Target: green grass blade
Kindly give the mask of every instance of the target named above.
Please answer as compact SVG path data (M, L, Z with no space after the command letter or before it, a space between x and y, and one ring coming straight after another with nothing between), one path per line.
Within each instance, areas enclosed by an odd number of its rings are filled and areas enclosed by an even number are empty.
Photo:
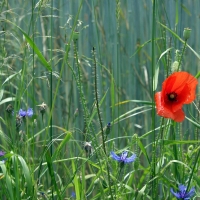
M12 75L11 75L7 78L6 79L2 84L2 86L7 82L17 75L21 73L22 70L20 70L20 71Z
M79 184L77 176L77 174L75 174L74 177L74 184L75 188L76 198L78 200L80 200L80 195ZM75 172L77 171L74 163L74 160L72 160L72 167L73 173L77 173Z
M170 48L169 48L161 54L157 62L155 72L153 79L153 90L154 92L157 88L158 81L159 69L159 62L164 55L173 49L173 47L172 47Z
M20 162L22 167L22 171L24 175L26 183L27 183L27 195L30 197L32 197L33 193L32 180L31 174L29 169L24 159L20 156L18 156L18 158Z
M5 165L3 165L5 164L1 165L1 168L5 177L5 179L7 190L9 194L10 200L15 200L14 195L13 187L12 184L12 180L10 176L9 176Z
M72 134L70 133L72 132L67 132L66 130L66 135L60 144L56 149L52 157L53 161L59 153L66 144L70 139Z
M198 128L200 128L200 124L187 117L185 117L185 118Z
M52 187L54 184L55 190L56 190L58 199L60 200L62 199L60 193L60 192L57 185L55 178L55 176L53 168L51 156L49 151L47 151L45 155L46 155L46 159L49 172L49 173L51 177L52 183Z

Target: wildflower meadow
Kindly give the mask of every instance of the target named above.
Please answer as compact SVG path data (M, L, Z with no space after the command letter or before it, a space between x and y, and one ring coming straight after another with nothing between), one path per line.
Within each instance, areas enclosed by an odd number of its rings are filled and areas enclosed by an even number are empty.
M62 200L66 199L87 200L196 200L200 199L200 148L199 144L200 120L200 1L193 0L19 0L1 0L0 5L0 150L0 200Z

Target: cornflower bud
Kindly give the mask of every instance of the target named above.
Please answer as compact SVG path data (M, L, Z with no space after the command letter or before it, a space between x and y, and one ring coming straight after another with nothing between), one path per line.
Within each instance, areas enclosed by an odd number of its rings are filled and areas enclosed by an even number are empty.
M106 134L107 136L110 132L111 124L110 121L107 125L106 130Z

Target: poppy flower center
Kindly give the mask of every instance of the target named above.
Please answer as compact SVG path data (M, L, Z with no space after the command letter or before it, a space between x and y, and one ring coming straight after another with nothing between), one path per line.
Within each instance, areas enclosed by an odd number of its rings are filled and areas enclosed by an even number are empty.
M177 101L177 94L174 92L167 94L168 100L171 101Z

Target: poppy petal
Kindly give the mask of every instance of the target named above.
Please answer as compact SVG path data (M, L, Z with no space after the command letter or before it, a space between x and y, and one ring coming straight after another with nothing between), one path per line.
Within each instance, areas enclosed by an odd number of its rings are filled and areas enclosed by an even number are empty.
M189 89L188 85L185 85L181 92L178 94L177 99L175 102L171 102L171 106L172 112L176 112L176 111L181 109L184 103L187 101L188 95L190 93L190 89Z
M185 103L183 104L191 103L195 98L195 93L196 87L198 83L197 79L193 76L187 72L176 72L171 75L164 81L162 86L162 90L165 94L169 94L172 92L174 92L178 94L178 95L182 95L183 98L180 99L180 103ZM188 89L187 93L184 89L188 88ZM184 93L183 91L184 90Z
M182 109L177 110L176 112L172 112L172 109L169 109L168 105L167 107L166 105L162 99L162 92L158 92L155 94L156 110L158 115L166 118L169 118L177 122L180 122L184 120L185 116L184 111L183 113Z
M192 102L196 97L196 89L198 82L198 80L194 77L190 75L189 80L188 78L187 85L188 85L190 89L190 94L189 92L188 97L186 101L185 100L185 104L188 104Z
M173 116L174 116L172 111L166 106L165 105L164 101L162 99L162 92L157 92L155 95L156 108L157 114L161 116L167 118L171 118L172 120Z
M176 72L170 75L163 83L162 91L163 90L169 90L169 92L172 91L180 92L184 86L186 84L190 83L191 76L192 78L193 76L186 72L180 71L182 72Z
M178 110L172 114L174 115L172 119L177 122L181 122L185 119L185 115L182 109Z
M184 99L184 104L186 104L190 103L195 99L196 95L195 96L196 87L198 83L197 79L193 76L187 72L177 72L172 75L176 76L176 80L177 86L176 84L177 90L176 92L180 94L178 95L183 95L187 97L185 101ZM183 91L187 86L188 90L189 91ZM182 84L182 88L181 86Z

